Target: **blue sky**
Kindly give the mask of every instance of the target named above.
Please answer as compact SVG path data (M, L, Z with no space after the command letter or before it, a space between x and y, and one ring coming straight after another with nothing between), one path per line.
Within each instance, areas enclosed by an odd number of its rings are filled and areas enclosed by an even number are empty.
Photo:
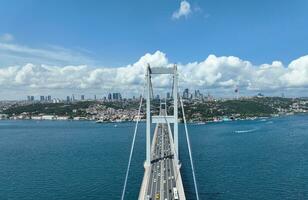
M158 50L165 52L171 61L183 63L202 60L209 54L222 55L234 55L251 61L257 64L267 63L278 59L286 63L308 52L308 28L307 24L308 14L308 0L282 1L274 0L270 1L260 0L256 1L238 0L231 1L223 0L195 0L190 1L192 13L186 17L176 20L171 19L172 14L179 6L180 1L172 0L93 1L67 1L12 0L6 1L0 0L0 33L9 33L13 35L17 43L33 47L42 48L48 45L54 45L83 52L92 58L99 64L103 65L118 66L133 62L146 53Z
M221 89L219 93L227 93L237 87L241 87L242 94L253 94L260 92L279 94L284 90L295 95L301 95L308 87L308 23L308 1L304 0L273 0L269 1L261 0L256 1L238 0L188 0L184 1L170 0L153 0L107 1L81 0L77 1L69 0L62 1L58 0L0 0L0 84L4 92L11 92L10 98L15 98L16 91L25 91L21 95L33 93L57 93L59 96L77 89L81 93L91 90L93 94L107 89L103 85L105 80L99 80L97 71L102 70L102 77L106 74L106 70L110 68L124 68L141 73L139 66L147 62L164 64L179 63L188 74L197 80L187 81L187 87L205 89ZM65 72L70 64L69 74L73 68L76 77L86 82L72 83L70 78L65 83L55 78ZM47 86L38 81L39 77L48 72L51 77ZM109 89L121 88L120 81L115 79L114 85L110 85ZM124 83L129 85L141 82L128 78L131 82ZM14 83L9 86L5 85L8 81ZM197 74L202 70L206 74ZM238 71L232 68L236 65ZM258 76L258 81L253 78Z

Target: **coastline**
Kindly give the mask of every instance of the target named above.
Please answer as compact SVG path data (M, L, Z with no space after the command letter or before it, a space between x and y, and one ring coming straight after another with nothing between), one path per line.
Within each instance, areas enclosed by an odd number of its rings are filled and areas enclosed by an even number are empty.
M16 117L0 118L0 121L53 121L90 121L98 123L118 123L133 122L137 121L135 119L131 120L126 119L124 120L120 119L112 120L102 120L93 118L79 117L70 118L69 116L62 116L47 115L39 117L37 116L29 117ZM198 120L189 120L188 123L191 124L201 125L209 123L219 123L224 122L243 121L262 120L266 121L268 119L296 115L307 115L308 113L308 112L296 112L298 113L291 112L293 113L273 114L269 116L256 116L241 118L234 118L230 117L222 116L213 117L213 120L204 120L206 121ZM145 119L140 119L140 122L145 121ZM180 118L179 123L182 123L182 120Z

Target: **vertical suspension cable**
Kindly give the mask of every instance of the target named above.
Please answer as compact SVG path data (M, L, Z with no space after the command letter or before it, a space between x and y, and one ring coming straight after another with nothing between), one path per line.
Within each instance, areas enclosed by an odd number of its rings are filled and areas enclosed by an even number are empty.
M174 81L174 76L172 76L172 86L171 97L173 100L173 96L174 90L173 92L174 88L173 89Z
M143 100L143 96L145 91L145 83L144 86L143 92L140 97L140 103L138 111L137 120L135 126L134 132L133 139L131 147L129 159L127 167L125 179L123 188L122 193L121 200L124 200L126 188L127 184L128 176L130 168L132 158L135 142L137 132L138 128L138 124L140 119L140 114Z
M199 197L197 184L196 180L194 167L193 162L191 150L190 141L189 137L188 132L187 126L186 119L184 111L183 101L181 96L179 95L178 95L180 98L181 105L183 117L185 130L186 134L186 138L188 147L189 154L191 167L192 168L192 172L194 184L196 196L197 200L199 200Z
M151 95L152 95L151 98L154 99L154 94L152 84L152 79L150 75L150 81Z

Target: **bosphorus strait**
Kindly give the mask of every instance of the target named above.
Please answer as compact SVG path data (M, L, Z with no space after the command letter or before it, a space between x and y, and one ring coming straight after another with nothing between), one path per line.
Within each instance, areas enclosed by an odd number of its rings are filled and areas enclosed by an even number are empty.
M36 199L63 200L120 199L122 185L135 123L109 123L101 124L85 121L53 121L1 120L0 125L0 199L9 200L28 200ZM286 117L215 123L209 123L204 125L192 124L188 125L191 137L191 142L201 199L230 200L252 199L257 200L269 199L274 200L286 199L295 200L303 200L308 198L308 115L296 115ZM145 124L141 123L137 134L135 150L128 182L126 199L137 199L144 170L142 165L145 157ZM179 141L180 151L179 156L182 164L181 171L185 193L187 199L195 199L188 154L184 136L184 127L180 123L179 130Z

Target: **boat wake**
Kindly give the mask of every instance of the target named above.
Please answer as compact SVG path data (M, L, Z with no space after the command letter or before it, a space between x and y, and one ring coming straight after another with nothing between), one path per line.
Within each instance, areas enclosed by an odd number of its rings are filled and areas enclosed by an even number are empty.
M257 130L255 127L255 129L241 130L236 130L235 133L248 133L256 131Z

